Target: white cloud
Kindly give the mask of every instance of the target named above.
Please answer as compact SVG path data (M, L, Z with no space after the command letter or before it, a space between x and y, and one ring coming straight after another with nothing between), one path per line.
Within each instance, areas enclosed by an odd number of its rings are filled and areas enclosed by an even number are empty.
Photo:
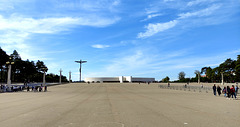
M0 10L4 10L2 11L6 10L10 10L15 8L14 7L13 5L8 5L4 3L0 3Z
M196 1L191 1L187 3L187 6L191 6L196 5L203 3L209 3L217 1L215 0L194 0Z
M182 13L177 16L180 16L176 19L165 23L157 23L153 24L151 23L144 27L147 29L146 32L142 33L142 32L138 34L137 38L144 38L152 36L160 32L162 32L169 29L174 27L181 21L182 23L183 19L185 19L196 16L197 17L201 17L213 15L213 13L221 7L221 5L217 5L215 4L207 8L194 12L192 12ZM205 20L204 19L201 19L201 23L204 24L206 22L202 22ZM190 24L181 24L184 26L190 26ZM209 24L213 23L215 22L209 22ZM186 22L188 21L190 20L186 20ZM148 17L151 18L151 17L152 16Z
M148 15L148 17L146 18L150 19L156 17L163 15L159 13L160 14L154 14Z
M79 25L88 26L101 27L109 25L114 23L119 20L119 18L107 19L96 17L82 17L74 18L70 17L50 18L37 19L20 17L15 15L13 15L9 18L7 19L0 15L0 30L14 30L27 32L34 33L54 33L67 30L71 25Z
M120 4L122 2L120 0L116 0L114 1L113 1L112 5L116 6Z
M198 11L194 12L190 12L184 13L179 14L179 19L183 19L195 16L201 17L204 16L208 16L212 14L213 12L221 7L220 5L212 5L211 7Z
M101 49L111 47L109 45L105 45L95 44L97 45L92 45L93 48L100 48Z
M138 38L144 38L148 37L153 36L153 35L158 33L169 29L175 26L178 22L177 20L172 20L174 21L171 21L164 23L148 24L148 26L146 26L147 31L143 33L139 33L138 36Z
M121 54L124 55L120 57L112 60L110 61L111 63L104 68L104 72L101 73L104 73L100 75L112 76L127 75L132 75L134 73L140 73L146 70L142 67L147 67L152 61L154 59L152 55L152 57L150 57L142 51L140 50L135 50L132 54L126 53L128 54Z
M95 1L87 0L83 0L67 1L60 1L58 0L55 5L56 6L58 7L56 8L70 9L74 9L90 12L96 12L107 11L111 11L113 8L114 7L118 6L121 2L121 0L93 0Z
M155 13L157 14L150 14L147 16L148 17L141 21L145 21L151 19L155 17L161 16L163 14L159 13Z
M102 27L110 25L114 23L120 19L118 18L113 18L113 19L97 17L71 17L49 18L45 18L37 19L26 17L19 16L15 15L11 15L10 17L6 18L1 15L0 16L0 42L1 46L6 52L10 53L14 50L16 50L20 52L23 59L40 59L38 58L42 56L35 57L29 50L34 48L29 45L28 45L26 41L31 38L32 33L33 34L53 34L64 31L68 31L71 27L79 25L97 27Z

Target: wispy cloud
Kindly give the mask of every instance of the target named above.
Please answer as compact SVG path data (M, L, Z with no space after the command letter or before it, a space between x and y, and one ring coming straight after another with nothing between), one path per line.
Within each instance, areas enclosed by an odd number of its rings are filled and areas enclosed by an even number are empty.
M84 11L93 12L100 12L104 10L105 11L111 11L114 7L119 5L121 2L121 0L100 0L90 1L82 0L78 0L76 1L58 1L56 2L56 6L59 8L64 8L75 9L79 9Z
M164 23L148 24L149 25L144 27L148 30L145 31L147 32L141 33L138 34L138 38L144 38L149 37L155 34L169 29L175 26L176 24L177 26L178 21L176 20L172 20L174 21L171 21Z
M111 47L109 45L105 45L95 44L97 45L92 45L93 48L97 48L101 49Z
M157 13L153 14L150 14L147 16L148 17L140 21L146 21L156 17L158 17L162 15L161 13Z
M96 17L80 17L76 18L70 17L48 18L37 19L21 17L19 16L13 15L9 18L4 18L1 14L0 16L0 30L14 30L27 32L34 33L54 33L67 30L72 25L79 25L88 26L101 27L113 24L114 23L120 19L118 18L108 19Z
M145 25L146 31L147 32L142 32L138 34L137 38L145 38L150 37L156 34L167 30L171 28L175 27L179 25L181 25L185 27L191 27L192 24L186 23L189 22L194 21L195 23L197 22L193 20L199 20L200 25L205 25L204 18L209 17L207 16L211 17L212 15L213 19L213 20L211 20L211 22L207 22L210 24L214 24L216 22L212 21L215 19L217 19L213 17L217 17L219 18L221 16L215 15L216 11L220 9L222 7L221 4L214 4L209 7L197 11L191 12L187 12L178 14L178 17L174 20L168 22L162 23L149 23L146 27ZM203 18L201 19L194 19L194 17ZM216 21L217 24L220 21ZM209 18L208 21L210 21L210 20Z
M215 11L221 7L221 5L212 5L212 6L199 11L194 12L190 12L184 13L179 14L179 18L177 19L182 19L191 17L196 16L200 17L204 16L208 16L212 14L213 12L214 14L214 10Z
M217 1L215 0L193 0L195 1L191 1L187 3L187 6L191 6L205 3L206 4L207 4Z
M77 26L85 26L100 27L104 27L112 24L119 20L119 18L107 19L99 17L70 17L46 18L36 19L28 17L19 16L15 15L11 15L10 17L6 18L4 16L0 15L0 30L1 34L0 43L4 49L8 52L12 51L16 48L22 54L22 58L27 58L29 59L33 57L29 57L30 51L25 49L31 49L31 46L27 44L26 40L28 40L34 34L55 34L64 31L69 31L72 27ZM32 58L35 59L37 58Z
M152 62L153 58L149 57L146 56L149 54L145 54L143 51L139 50L134 50L136 51L130 51L133 53L129 54L122 54L121 56L110 61L111 64L108 64L108 65L104 67L104 71L101 75L109 76L110 75L118 76L121 75L132 75L132 72L136 72L138 73L145 70L143 67L144 65L147 68L146 66Z
M0 3L0 10L4 11L5 10L9 10L14 9L14 6L10 4L9 4L5 1L1 2Z

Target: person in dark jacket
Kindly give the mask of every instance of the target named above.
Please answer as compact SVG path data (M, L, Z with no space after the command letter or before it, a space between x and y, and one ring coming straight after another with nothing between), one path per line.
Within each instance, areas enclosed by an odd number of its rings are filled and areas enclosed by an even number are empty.
M215 83L212 89L213 89L214 96L215 95L216 97L216 86Z
M30 88L31 87L27 86L27 92L29 92Z
M230 88L231 87L227 86L227 97L230 98L231 92L230 93Z
M233 84L232 87L230 89L232 97L233 99L233 95L234 96L236 100L235 88Z
M44 86L44 92L48 91L47 90L47 86Z
M221 90L222 90L220 86L218 84L217 89L217 90L219 97L221 94Z

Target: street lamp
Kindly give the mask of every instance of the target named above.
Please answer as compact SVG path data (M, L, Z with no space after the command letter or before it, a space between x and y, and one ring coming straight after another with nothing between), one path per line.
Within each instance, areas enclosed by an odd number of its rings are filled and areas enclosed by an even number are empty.
M44 73L43 76L43 86L46 86L46 79L45 81L46 74L46 70L47 72L48 68L41 68Z
M61 83L62 71L62 69L60 69L59 73L60 71L59 83L60 85Z
M11 56L9 59L10 60L6 62L6 65L8 65L8 75L7 84L9 88L11 84L11 65L15 64L14 63L12 60Z
M69 71L69 83L71 83L71 71Z
M222 81L222 85L224 85L224 76L222 71L221 73Z
M80 74L80 83L81 81L81 65L82 63L86 63L88 61L84 61L80 60L81 61L75 61L75 62L80 64L80 70L79 68Z
M200 84L200 73L198 73L198 84Z

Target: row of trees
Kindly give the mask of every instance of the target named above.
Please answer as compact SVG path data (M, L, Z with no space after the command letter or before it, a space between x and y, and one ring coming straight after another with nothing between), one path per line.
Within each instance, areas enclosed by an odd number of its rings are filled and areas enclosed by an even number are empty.
M192 78L185 78L185 72L183 72L183 71L178 74L178 79L180 79L174 82L198 82L198 77L200 76L201 83L202 82L221 82L222 78L222 73L223 75L224 82L228 82L231 83L236 82L240 82L240 55L238 55L237 60L230 59L230 58L226 60L218 66L214 68L208 67L204 67L200 70L202 71L195 70L195 72L194 72L196 76ZM164 78L163 77L162 82L169 82L170 80L170 78L168 76Z
M48 70L46 65L45 65L43 61L38 60L36 63L33 61L25 60L27 61L22 60L20 56L16 50L14 50L12 54L10 56L3 50L2 50L0 46L0 67L1 71L0 76L0 82L6 82L7 80L7 75L8 67L6 64L6 62L11 61L15 63L12 66L12 71L11 78L12 82L42 82L43 78L43 69ZM59 75L53 74L51 73L46 75L46 81L49 82L58 82L60 77ZM67 82L67 80L66 76L61 76L62 82Z
M204 67L201 69L201 73L204 73L208 82L219 82L221 79L221 73L223 73L223 78L225 82L240 82L240 55L238 55L237 60L233 60L229 58L229 59L226 60L218 66L214 68L208 67Z

